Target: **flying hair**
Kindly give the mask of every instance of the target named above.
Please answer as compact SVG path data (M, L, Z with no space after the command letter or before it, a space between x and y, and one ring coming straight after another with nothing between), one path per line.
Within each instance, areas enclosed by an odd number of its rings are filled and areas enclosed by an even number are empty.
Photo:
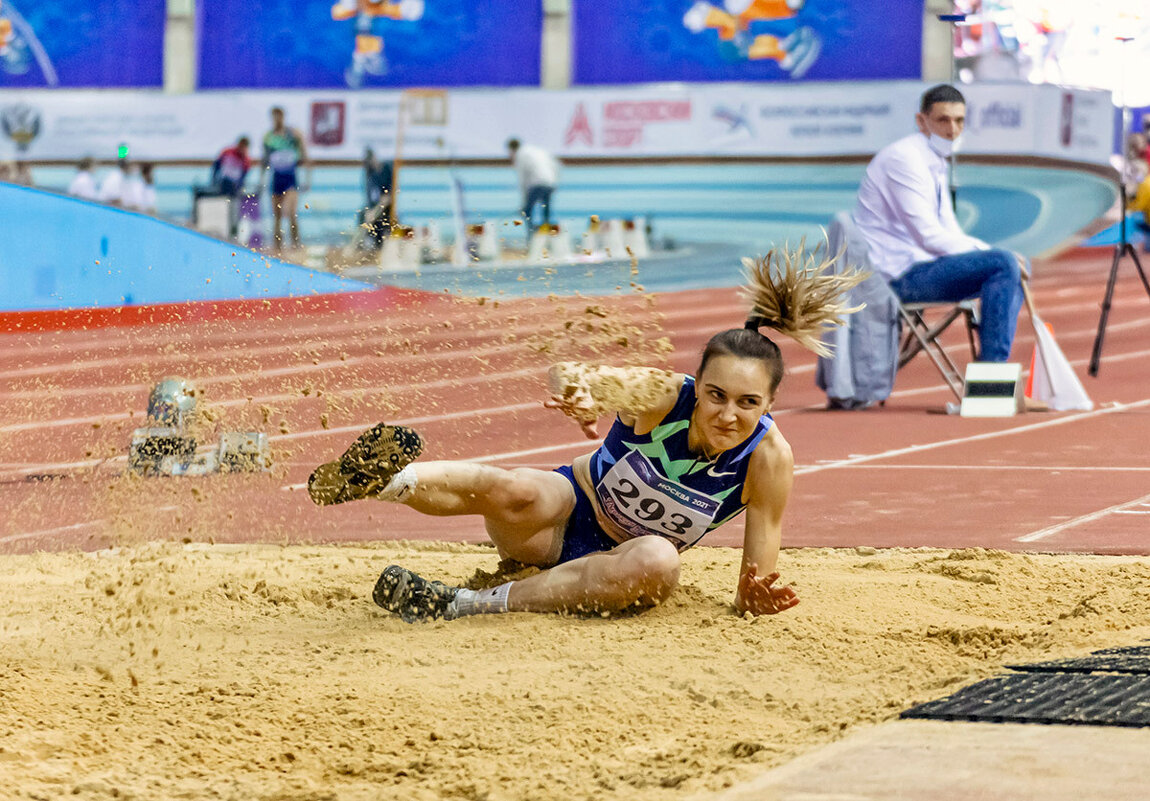
M804 237L796 250L785 244L782 248L772 248L765 257L743 259L746 282L740 293L751 306L746 328L768 327L780 331L817 355L826 357L832 355L832 349L820 339L826 331L844 324L846 315L860 311L866 305L848 306L844 295L871 274L853 267L844 267L835 272L830 271L843 253L830 256L823 243L810 250L806 249Z

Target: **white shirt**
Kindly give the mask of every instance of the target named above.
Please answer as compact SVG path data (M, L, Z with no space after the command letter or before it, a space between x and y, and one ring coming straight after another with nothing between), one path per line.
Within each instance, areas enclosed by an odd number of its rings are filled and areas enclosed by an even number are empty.
M886 146L871 160L859 190L854 219L867 244L872 267L889 280L899 277L913 265L943 256L990 248L985 242L964 233L958 225L951 202L946 160L931 149L926 136L917 132Z
M102 178L99 188L98 198L101 202L108 203L122 203L124 190L125 178L124 174L119 167L115 167Z
M154 184L150 184L144 183L140 191L140 201L139 210L149 214L156 214L157 193Z
M554 188L558 182L560 165L557 159L546 151L539 147L527 144L521 144L514 155L513 163L518 175L520 190L525 193L530 187L543 186Z
M138 172L132 171L122 185L121 202L125 208L138 210L143 209L145 184L142 178Z
M80 198L87 200L95 200L97 197L97 187L93 176L90 171L80 171L73 178L68 188L68 194Z

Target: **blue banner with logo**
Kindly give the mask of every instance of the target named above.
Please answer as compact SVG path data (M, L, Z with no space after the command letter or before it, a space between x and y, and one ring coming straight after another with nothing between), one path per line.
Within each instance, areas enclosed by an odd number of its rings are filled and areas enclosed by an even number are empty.
M539 85L540 76L541 3L515 0L357 0L199 0L199 87L211 89L261 87L300 88L418 87Z
M160 87L163 83L163 50L166 10L164 0L0 0L0 88L48 87L95 88Z
M715 0L651 0L639 4L631 0L573 0L573 81L578 84L599 84L680 81L750 81L914 79L920 78L923 0Z

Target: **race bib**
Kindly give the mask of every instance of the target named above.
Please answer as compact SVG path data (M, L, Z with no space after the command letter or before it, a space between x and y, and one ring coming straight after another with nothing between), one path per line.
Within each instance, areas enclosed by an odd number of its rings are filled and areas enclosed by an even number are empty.
M694 544L704 535L717 513L721 502L709 496L683 486L660 475L646 457L634 449L625 458L618 461L603 477L597 486L596 491L602 510L615 524L633 536L656 534L673 540L679 550Z

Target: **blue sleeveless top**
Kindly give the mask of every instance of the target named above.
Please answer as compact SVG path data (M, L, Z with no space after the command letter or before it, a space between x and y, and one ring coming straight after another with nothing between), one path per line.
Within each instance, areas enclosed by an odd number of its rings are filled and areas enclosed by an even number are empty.
M704 534L730 520L746 508L741 498L752 453L774 422L769 415L762 416L749 437L734 448L723 451L713 463L691 455L688 449L688 430L695 405L694 378L686 376L674 407L650 433L641 435L617 418L600 448L590 458L591 480L601 509L610 520L633 537L654 534L668 538L681 551L696 543Z

